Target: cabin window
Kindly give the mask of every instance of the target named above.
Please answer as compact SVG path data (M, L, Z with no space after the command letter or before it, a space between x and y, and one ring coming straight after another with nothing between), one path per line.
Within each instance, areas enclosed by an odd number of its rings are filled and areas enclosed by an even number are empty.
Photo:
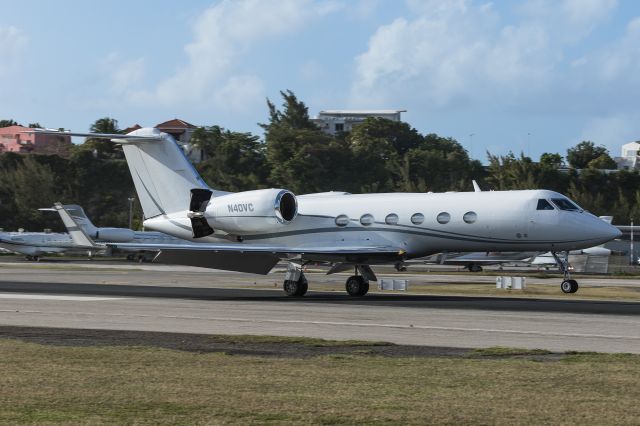
M424 221L424 215L421 213L416 213L411 216L411 222L414 224L418 225L423 223Z
M385 223L389 225L395 225L399 222L399 218L397 214L394 213L388 214L385 219Z
M374 217L370 214L363 214L360 219L360 223L365 226L368 226L374 223Z
M349 222L349 218L348 216L343 214L336 217L335 220L336 225L342 227L346 226Z
M537 205L537 210L554 210L554 207L545 199L539 199Z
M449 222L451 218L451 216L449 213L445 212L442 212L437 215L437 222L441 224L445 224Z
M477 214L471 210L463 215L463 221L469 224L476 222L477 218Z
M569 200L565 198L553 198L555 199L551 199L551 200L555 206L559 208L560 210L571 211L578 211L582 210L575 204Z

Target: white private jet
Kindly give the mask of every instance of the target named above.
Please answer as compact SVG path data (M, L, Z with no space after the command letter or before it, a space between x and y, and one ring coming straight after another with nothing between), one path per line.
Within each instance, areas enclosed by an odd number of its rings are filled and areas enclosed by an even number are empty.
M69 233L31 232L0 232L0 247L16 253L24 254L28 260L38 261L43 255L65 253L92 256L96 254L112 255L112 247L106 247L106 243L119 243L124 242L146 244L152 243L159 244L183 244L188 242L160 232L134 231L128 228L96 227L87 216L81 206L72 204L64 205L57 202L53 208L41 208L40 211L58 211ZM138 250L126 249L131 259L137 257L142 260L145 255L145 250ZM78 227L88 236L87 240L80 241L74 237L74 232ZM148 250L153 252L154 257L157 250Z
M118 247L161 250L155 261L253 273L266 274L282 259L290 263L284 282L284 292L291 296L303 296L309 287L301 267L310 261L332 264L329 273L353 269L355 274L347 279L346 290L351 296L364 296L376 277L369 265L381 263L393 263L446 251L552 251L565 277L560 287L565 294L577 291L579 284L568 275L567 256L562 258L556 253L594 246L618 237L621 231L579 207L565 196L549 190L494 191L489 192L353 194L333 192L296 196L287 189L266 189L232 193L210 188L203 181L171 136L153 128L142 128L126 135L112 134L62 133L71 136L108 138L122 145L145 216L144 227L194 241L185 245L159 244L152 245L114 244Z
M85 255L88 253L91 255L96 251L91 247L81 247L74 243L69 234L65 233L35 232L0 232L0 247L8 251L25 255L28 260L39 261L40 257L47 254L68 253L75 253Z

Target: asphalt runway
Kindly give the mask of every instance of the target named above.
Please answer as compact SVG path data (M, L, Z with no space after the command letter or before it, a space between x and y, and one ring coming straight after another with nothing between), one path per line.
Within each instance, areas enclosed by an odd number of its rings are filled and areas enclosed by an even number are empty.
M640 352L640 303L578 300L566 298L545 299L486 297L438 296L373 292L363 298L351 298L342 292L313 291L324 282L342 282L345 277L308 274L312 289L305 298L290 298L283 296L280 286L282 274L259 276L227 272L151 266L144 268L111 266L109 270L56 268L45 265L21 266L12 268L0 268L0 325L178 332L182 333L274 335L385 341L401 344L469 348L500 346L547 349L557 351Z

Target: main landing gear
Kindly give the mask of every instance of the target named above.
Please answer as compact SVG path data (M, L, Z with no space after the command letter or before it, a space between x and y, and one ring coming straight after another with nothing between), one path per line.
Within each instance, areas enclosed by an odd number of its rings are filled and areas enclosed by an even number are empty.
M347 292L350 296L357 297L361 297L367 294L369 287L369 281L365 280L363 276L358 275L354 275L347 279L345 287Z
M355 274L347 279L345 286L347 293L353 297L361 297L367 294L369 290L369 281L377 281L376 276L368 265L355 265ZM288 267L283 285L284 292L287 296L296 297L301 297L305 295L308 290L308 282L302 270L300 265L290 263ZM341 268L340 270L345 270Z
M577 281L571 278L569 268L568 257L569 253L570 252L566 251L563 259L559 257L556 252L551 252L560 270L563 274L564 278L560 286L562 292L568 294L577 292L579 288Z

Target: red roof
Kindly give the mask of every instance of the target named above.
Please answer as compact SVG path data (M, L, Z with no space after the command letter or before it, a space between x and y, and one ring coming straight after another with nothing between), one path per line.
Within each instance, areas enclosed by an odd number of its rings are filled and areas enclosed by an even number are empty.
M124 134L127 134L134 131L142 128L143 127L138 124L136 124L132 126L122 130L123 135Z
M198 127L180 119L174 118L174 119L158 124L155 127L161 130L169 129L174 130L182 129L182 130L190 128L196 128Z

